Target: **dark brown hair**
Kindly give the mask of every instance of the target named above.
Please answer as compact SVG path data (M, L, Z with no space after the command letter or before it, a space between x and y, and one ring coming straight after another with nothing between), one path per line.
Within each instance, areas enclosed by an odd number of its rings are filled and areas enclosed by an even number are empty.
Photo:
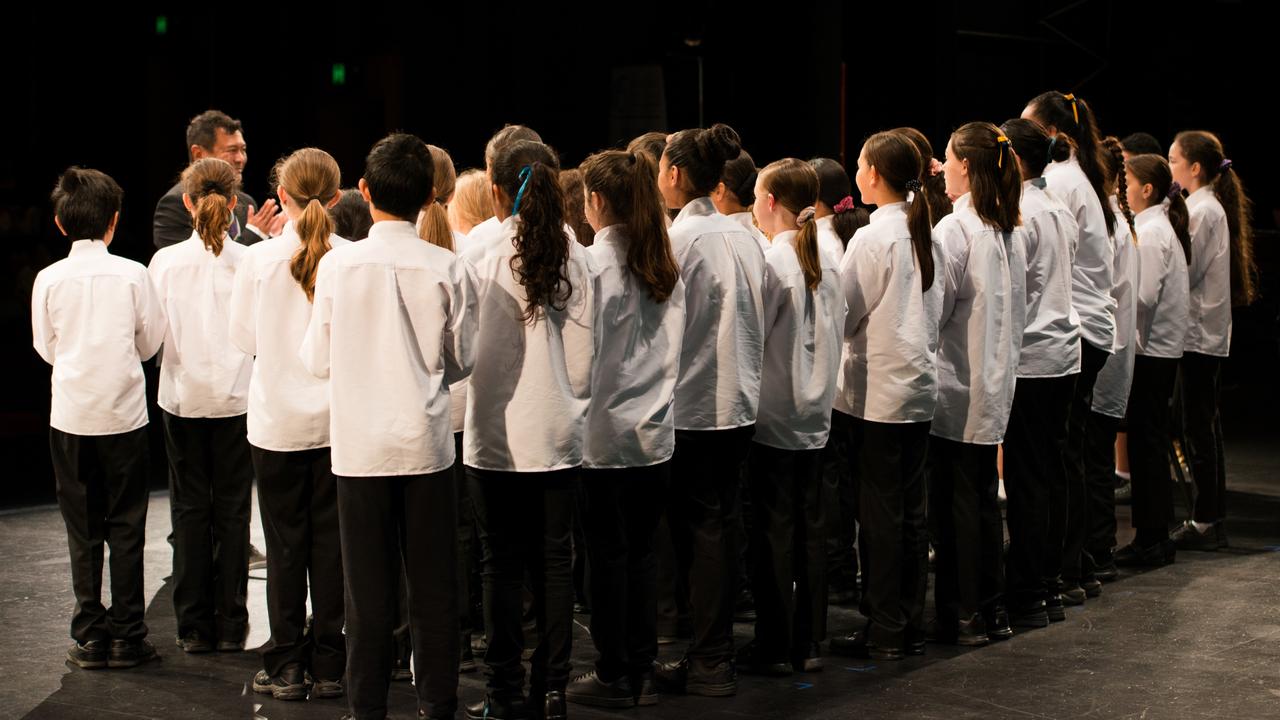
M1131 232L1136 241L1136 230L1134 226L1134 216L1128 202L1127 193L1127 181L1125 172L1124 147L1121 141L1113 136L1106 136L1102 142L1103 147L1107 152L1103 155L1104 186L1109 190L1114 189L1114 194ZM1111 207L1105 207L1104 212L1111 212Z
M720 181L724 183L726 189L736 200L741 207L750 207L754 202L754 189L758 175L758 171L750 154L745 150L741 150L737 157L727 161L723 168Z
M878 175L892 191L904 195L909 191L908 185L918 183L923 169L922 159L914 143L900 133L886 131L872 135L863 145L862 153L868 165L875 168ZM935 272L932 250L932 226L927 193L917 191L907 209L908 223L915 259L920 269L922 291L926 291L933 285Z
M563 311L572 295L572 286L566 271L566 264L570 253L569 240L564 230L565 218L565 203L558 177L559 161L553 150L542 143L528 140L519 140L501 147L494 158L491 172L493 181L505 195L503 202L512 204L511 211L519 216L514 243L515 253L510 262L510 267L517 281L524 290L528 303L522 312L522 320L531 323L536 321L539 309L550 308ZM515 207L516 198L520 199L519 207Z
M655 181L656 166L645 152L606 151L589 156L581 165L582 185L588 193L597 193L603 198L610 211L627 226L627 265L631 272L646 286L655 302L662 303L669 298L679 277L679 268L674 257L665 225L664 205ZM578 198L585 194L579 191Z
M566 222L574 231L577 242L584 246L592 246L594 239L594 232L586 218L583 200L583 171L579 168L561 169L558 178L565 201Z
M728 125L718 123L707 129L682 130L672 135L668 141L663 154L671 165L678 167L685 180L683 189L694 198L708 195L720 181L725 163L729 160L738 156L741 151L739 135Z
M1056 91L1049 91L1035 97L1029 104L1037 120L1047 127L1052 126L1072 139L1076 149L1078 162L1102 206L1108 236L1114 235L1115 215L1109 211L1109 204L1103 184L1103 149L1101 145L1101 136L1095 116L1090 107L1083 99Z
M935 155L931 144L922 131L912 127L900 127L891 131L902 134L913 142L921 156L923 170L919 179L928 197L931 221L933 225L952 212L952 203L945 190L945 178L941 172L933 173L932 168Z
M950 145L957 158L969 161L968 174L973 208L981 219L1007 233L1021 223L1020 211L1021 179L1010 142L994 124L983 122L971 122L962 126L953 133ZM1106 214L1110 215L1108 202Z
M232 217L230 205L239 190L240 180L233 167L225 161L217 158L203 158L189 165L184 171L181 179L184 192L189 197L194 208L192 212L193 227L207 248L216 256L220 255Z
M370 213L369 206L358 189L354 188L348 188L341 191L341 195L337 204L328 209L334 224L334 233L350 241L358 241L366 238L372 225L372 218Z
M1064 138L1053 139L1039 122L1029 119L1015 118L1006 121L1000 129L1009 139L1016 155L1028 172L1030 179L1041 177L1050 161L1065 161L1070 157L1071 143Z
M642 152L651 159L656 173L656 169L667 144L667 133L652 131L643 134L631 140L626 147L628 152Z
M333 221L324 206L339 193L341 177L337 162L326 152L316 148L305 148L294 152L277 165L276 176L282 189L302 211L294 226L302 245L294 254L290 263L291 274L306 294L308 301L313 301L316 278L320 260L331 248L329 239L334 229Z
M1253 253L1253 239L1251 222L1252 204L1238 175L1226 160L1222 142L1213 134L1206 131L1185 131L1178 134L1174 140L1189 164L1200 163L1203 181L1212 186L1213 192L1225 211L1230 238L1232 304L1240 306L1250 304L1256 299L1258 271Z
M542 139L538 133L531 128L518 124L507 124L495 133L486 144L485 153L486 166L491 168L496 155L507 146L517 141L526 140L541 143Z
M1154 154L1131 155L1125 166L1141 184L1151 184L1153 188L1152 206L1157 206L1165 199L1169 199L1168 217L1177 238L1182 247L1186 261L1190 263L1192 255L1189 227L1189 210L1180 192L1170 192L1173 187L1172 173L1168 163L1162 156Z
M783 207L797 216L799 231L796 238L796 252L808 289L812 291L820 284L822 275L821 261L818 248L815 209L819 194L819 182L817 173L811 165L799 159L787 158L771 163L760 171L759 184Z
M869 214L866 208L855 205L847 209L835 210L847 198L853 203L851 181L844 167L834 159L820 157L809 160L809 164L815 169L819 180L819 202L832 212L832 228L845 248L856 231L869 223Z
M242 125L239 120L233 119L223 112L211 109L196 116L190 120L186 132L187 148L190 160L190 148L195 145L208 150L212 150L216 142L216 132L220 129L229 134L242 131Z
M122 205L123 191L111 177L97 170L75 166L69 168L59 177L51 196L55 216L70 240L102 239Z

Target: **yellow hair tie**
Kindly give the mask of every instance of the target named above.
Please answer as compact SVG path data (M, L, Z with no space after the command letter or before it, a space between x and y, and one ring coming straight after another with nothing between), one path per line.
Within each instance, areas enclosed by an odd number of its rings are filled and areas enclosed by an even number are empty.
M999 146L998 151L998 168L1002 170L1002 163L1005 146L1009 144L1009 139L1003 135L998 135L997 139L996 139Z
M1072 105L1073 114L1074 120L1077 125L1079 124L1079 117L1078 112L1077 101L1073 93L1064 95L1064 99L1070 101Z

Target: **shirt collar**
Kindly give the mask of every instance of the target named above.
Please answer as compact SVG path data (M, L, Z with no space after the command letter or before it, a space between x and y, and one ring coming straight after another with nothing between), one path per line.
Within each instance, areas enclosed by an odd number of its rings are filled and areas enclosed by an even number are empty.
M373 240L419 239L413 223L408 221L397 220L395 221L382 221L373 223L369 231L368 239Z
M907 204L904 200L899 202L891 203L879 207L869 215L869 220L874 221L880 218L892 215L899 214L906 215Z
M771 240L772 244L778 244L785 243L795 249L796 239L798 231L794 230L787 230L774 235Z
M972 200L971 193L966 193L953 201L953 210L958 211L968 209L972 207Z
M620 223L604 227L595 233L593 242L593 246L598 245L616 248L623 248L625 241L624 230L625 226Z
M108 254L106 243L98 239L84 239L75 241L71 245L68 257L75 257L81 255Z
M679 222L687 216L709 216L718 214L709 196L704 196L695 199L686 204L681 210L673 222L673 224Z
M1042 190L1046 189L1047 185L1047 180L1042 176L1024 181L1023 186L1025 188L1031 186L1033 186Z

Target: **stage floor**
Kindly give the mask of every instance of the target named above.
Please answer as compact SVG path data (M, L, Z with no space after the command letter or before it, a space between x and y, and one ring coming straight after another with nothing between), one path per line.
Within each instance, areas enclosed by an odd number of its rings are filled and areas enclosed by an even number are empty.
M925 657L884 665L829 656L825 672L782 679L740 678L738 696L726 699L663 696L657 707L615 712L571 706L575 718L885 718L1051 718L1085 716L1145 718L1280 718L1280 454L1264 432L1252 441L1238 439L1229 446L1231 497L1230 550L1217 553L1180 553L1176 565L1145 573L1126 573L1083 608L1069 608L1067 621L1042 630L1021 632L1010 641L971 651L932 645ZM188 656L177 650L168 577L170 564L168 496L158 492L151 497L146 556L149 628L162 660L133 670L80 671L64 662L72 600L63 526L56 507L44 507L3 513L0 524L0 717L59 718L337 718L345 711L345 700L281 702L251 692L248 681L260 666L253 652ZM248 647L256 647L268 638L263 573L251 573L249 600L252 627ZM413 718L416 706L410 685L396 682L392 691L392 718ZM575 673L589 668L591 644L581 615L575 630ZM854 627L860 617L852 609L832 608L829 625L833 634ZM482 674L462 675L459 699L467 703L483 696ZM739 643L749 639L751 627L736 626ZM677 656L680 646L665 646L663 658ZM254 544L264 547L255 516ZM1121 516L1122 542L1127 540L1127 517Z

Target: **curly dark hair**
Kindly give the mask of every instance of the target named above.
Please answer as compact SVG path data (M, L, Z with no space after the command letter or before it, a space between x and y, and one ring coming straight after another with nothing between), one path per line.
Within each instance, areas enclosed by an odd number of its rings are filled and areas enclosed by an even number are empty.
M555 152L544 143L528 140L519 140L500 148L495 156L492 167L492 181L504 192L503 202L512 204L511 211L518 211L519 221L514 242L516 252L509 265L517 281L524 290L528 302L521 316L525 322L535 322L540 308L549 307L558 311L564 311L572 294L572 286L565 267L570 253L570 242L565 230L565 200L558 177L559 162ZM517 197L521 200L518 208L514 205Z

